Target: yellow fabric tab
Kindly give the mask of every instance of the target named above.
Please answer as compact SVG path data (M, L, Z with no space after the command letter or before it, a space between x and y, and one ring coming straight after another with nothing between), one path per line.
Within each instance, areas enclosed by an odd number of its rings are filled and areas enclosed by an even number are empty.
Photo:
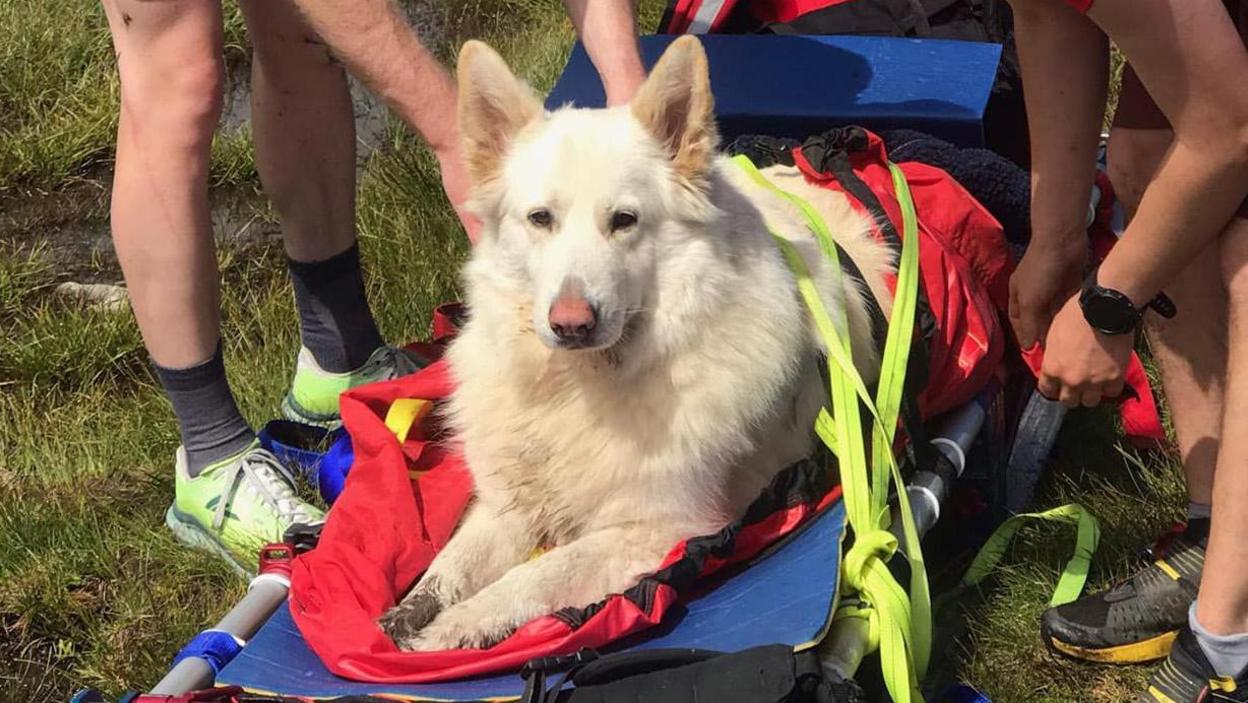
M391 404L384 421L386 426L394 433L400 443L405 442L412 427L432 409L432 402L421 399L398 399Z
M1155 565L1174 581L1179 581L1181 578L1181 574L1164 560L1156 560Z
M1230 677L1218 677L1209 680L1211 690L1222 692L1231 693L1237 691L1237 685L1235 680Z

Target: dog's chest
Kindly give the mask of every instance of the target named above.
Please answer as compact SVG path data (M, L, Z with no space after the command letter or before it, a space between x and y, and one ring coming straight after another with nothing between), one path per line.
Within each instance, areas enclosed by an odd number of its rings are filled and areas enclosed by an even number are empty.
M615 524L659 519L709 523L729 518L735 509L722 487L731 481L729 463L708 460L708 454L727 454L726 448L689 433L712 425L691 427L670 389L656 388L654 383L636 382L619 389L610 384L586 383L584 378L544 377L540 382L504 387L470 381L461 387L458 400L467 454L479 497L498 509L518 513L542 540L557 545L592 530ZM714 417L703 417L702 423L715 423Z
M588 464L576 467L555 452L553 438L530 434L511 448L500 451L499 456L515 455L513 460L499 460L492 472L474 472L481 496L499 506L502 511L521 514L523 520L546 546L554 546L574 539L585 532L593 512L595 503L612 492L608 486L596 487L592 476L585 475L591 470Z
M653 473L645 453L655 441L660 441L658 424L643 420L644 414L633 415L587 401L582 395L557 394L544 398L531 398L529 403L511 408L505 431L493 433L487 444L482 444L482 461L472 466L481 496L509 511L518 511L543 539L557 545L636 509L638 513L657 506ZM649 437L649 442L637 441L641 437Z

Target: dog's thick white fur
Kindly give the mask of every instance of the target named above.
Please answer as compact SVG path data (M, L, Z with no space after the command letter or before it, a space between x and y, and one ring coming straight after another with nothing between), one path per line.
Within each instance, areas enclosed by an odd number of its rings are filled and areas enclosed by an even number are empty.
M869 234L869 224L841 195L807 184L795 169L780 167L765 172L776 184L811 201L866 277L868 291L829 270L796 207L757 184L718 153L706 57L698 40L685 36L670 46L630 105L611 109L561 109L549 113L495 52L479 42L465 44L459 59L460 125L484 234L465 270L470 318L447 352L457 385L447 413L475 480L475 499L458 530L410 594L380 621L403 650L491 646L534 617L595 602L638 582L682 539L717 531L738 518L778 471L813 451L813 420L827 397L816 366L821 343L769 228L798 245L830 310L846 309L855 358L868 381L879 372L865 296L874 294L888 312L890 299L884 280L891 257ZM597 320L589 335L570 346L553 331L549 314L557 297L570 295L593 306Z

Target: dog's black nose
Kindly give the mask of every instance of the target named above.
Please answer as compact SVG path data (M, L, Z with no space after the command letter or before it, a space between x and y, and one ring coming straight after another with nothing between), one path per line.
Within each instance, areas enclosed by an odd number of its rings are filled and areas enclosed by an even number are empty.
M551 330L560 341L574 343L586 341L597 324L597 313L593 306L581 296L568 296L557 299L550 309L549 318Z
M578 342L583 341L588 338L594 327L593 323L574 326L568 326L552 324L552 330L561 341L572 342Z

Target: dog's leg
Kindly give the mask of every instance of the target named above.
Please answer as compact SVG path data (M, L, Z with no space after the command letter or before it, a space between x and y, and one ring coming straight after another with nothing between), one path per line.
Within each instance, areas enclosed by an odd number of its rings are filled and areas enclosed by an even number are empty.
M641 576L656 569L666 555L689 532L671 528L627 526L604 529L552 550L533 560L515 567L474 596L443 611L414 638L395 641L405 650L431 651L466 647L483 648L498 643L523 624L566 607L583 607L626 589L636 583Z
M378 624L397 642L409 639L427 625L444 609L471 596L500 577L531 554L537 542L522 520L513 514L496 510L479 503L473 503L459 527L416 585L401 602L382 616Z

